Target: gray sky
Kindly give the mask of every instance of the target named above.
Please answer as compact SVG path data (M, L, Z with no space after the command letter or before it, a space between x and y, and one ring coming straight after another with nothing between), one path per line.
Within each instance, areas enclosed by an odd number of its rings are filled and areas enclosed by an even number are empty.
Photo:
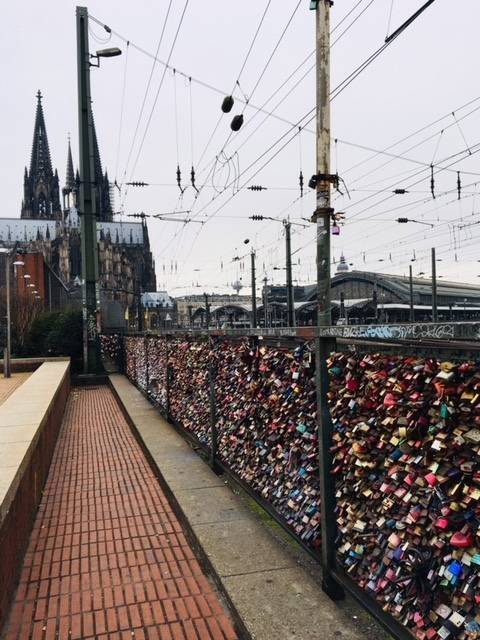
M259 276L281 282L283 273L272 269L284 263L284 243L281 223L248 221L253 213L297 220L312 215L314 195L305 185L305 197L299 202L298 176L301 165L306 183L315 170L314 121L253 178L253 174L280 148L276 147L249 170L248 166L292 127L286 122L270 117L255 131L266 116L247 106L243 129L229 137L231 116L244 110L238 101L229 116L223 116L211 144L202 154L220 115L221 95L195 82L199 80L229 94L234 85L267 1L189 0L170 64L192 77L190 101L190 81L167 70L140 153L139 148L164 69L157 63L131 154L133 138L153 61L118 39L114 36L105 44L106 31L91 23L90 50L120 45L123 57L103 61L101 69L92 69L94 110L103 164L119 183L132 179L168 185L129 190L126 196L116 197L116 211L124 201L124 214L142 211L155 213L186 209L205 225L151 221L149 227L157 268L158 285L175 295L204 291L225 291L239 278L249 283L249 265L231 259L257 247ZM414 273L430 273L429 248L435 245L441 260L437 272L444 278L479 283L480 265L476 249L480 218L480 152L480 88L478 84L478 30L480 7L476 0L457 3L438 0L332 103L332 166L346 181L351 197L337 197L335 207L346 212L346 225L333 241L333 255L337 261L342 251L355 268L405 274L415 254ZM19 216L24 166L29 163L37 88L42 90L52 161L64 181L68 135L71 131L75 165L78 154L76 76L75 3L67 0L41 2L5 3L0 30L0 65L4 87L0 111L2 217ZM309 0L303 0L261 81L255 86L266 63L297 4L297 0L272 1L234 96L247 95L255 106L262 105L314 48L314 13L308 10ZM89 12L136 45L155 53L169 2L104 0L88 3ZM376 0L332 49L332 89L382 43L387 31L392 0ZM300 283L312 282L315 275L314 227L294 227L295 277ZM274 113L293 124L314 107L315 84L312 70ZM158 56L166 61L186 0L174 0ZM192 187L186 190L182 201L175 183L177 149L184 183L188 181L193 156L198 185L206 184L196 201ZM421 5L424 0L393 0L390 33ZM408 161L359 149L351 144L383 150L443 116L441 120L387 152L408 157ZM312 65L312 57L264 108L271 110ZM232 199L232 188L225 188L240 167L239 185L260 184L270 188L260 193L241 189ZM336 0L332 13L333 28L359 0ZM435 228L417 224L400 225L394 221L399 215L432 222ZM333 33L336 39L370 0L363 0L356 11ZM435 201L430 194L430 168L435 164ZM462 200L456 200L457 171L461 171ZM392 195L397 186L409 189L407 195ZM210 169L223 149L212 176ZM193 121L193 141L190 131L190 113ZM125 76L125 101L121 100ZM123 126L119 128L123 103Z

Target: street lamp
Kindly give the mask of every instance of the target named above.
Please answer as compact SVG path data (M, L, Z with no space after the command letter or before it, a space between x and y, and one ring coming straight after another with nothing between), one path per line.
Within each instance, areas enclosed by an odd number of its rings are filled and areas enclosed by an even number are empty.
M4 350L4 378L11 378L11 311L10 288L10 279L11 257L16 252L15 249L9 250L6 248L0 248L0 253L5 254L5 267L6 289L6 346ZM16 259L13 263L14 266L23 266L24 262Z
M90 84L90 66L99 66L99 59L121 55L120 48L99 49L93 57L89 52L88 33L88 8L77 6L76 12L79 127L80 169L80 187L79 210L81 222L82 286L83 350L83 369L85 374L98 374L101 368L97 326L97 318L100 302L98 274L98 254L97 247L96 206L94 188L95 174L94 170L93 125ZM96 65L91 63L91 57L98 59Z

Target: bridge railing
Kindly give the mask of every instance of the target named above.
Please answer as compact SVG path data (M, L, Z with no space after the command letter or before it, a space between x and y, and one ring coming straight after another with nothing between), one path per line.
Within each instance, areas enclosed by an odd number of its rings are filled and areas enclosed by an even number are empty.
M328 398L333 430L327 453L320 447L317 429L314 338L315 331L256 332L180 333L165 335L105 337L105 342L118 340L119 362L123 354L128 377L154 400L150 357L154 344L165 344L164 350L156 347L165 381L166 413L175 425L206 450L213 463L228 472L319 560L327 545L332 546L334 560L327 570L398 638L436 638L476 632L477 588L480 582L480 376L478 323L456 323L448 325L407 325L363 327L332 327L321 330L323 340L337 339L327 364L330 380ZM331 502L320 505L320 466L328 464ZM335 518L337 535L333 541L320 539L324 520Z

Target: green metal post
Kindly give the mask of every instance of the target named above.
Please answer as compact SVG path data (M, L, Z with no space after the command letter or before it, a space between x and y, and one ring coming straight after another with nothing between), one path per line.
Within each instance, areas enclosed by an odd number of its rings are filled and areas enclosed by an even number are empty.
M82 282L82 297L84 374L96 374L101 370L97 327L97 315L99 310L98 261L96 223L96 211L94 186L93 124L92 120L90 82L90 64L88 38L88 11L86 7L76 7L77 37L78 100L79 108L80 185L79 213L81 224Z

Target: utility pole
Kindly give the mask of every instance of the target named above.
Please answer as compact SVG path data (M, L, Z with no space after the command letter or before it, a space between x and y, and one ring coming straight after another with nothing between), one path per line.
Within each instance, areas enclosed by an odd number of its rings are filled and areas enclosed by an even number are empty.
M432 272L432 322L438 322L437 297L437 290L436 267L436 253L435 248L431 248Z
M414 322L414 308L413 287L412 265L409 265L409 287L410 309L410 316L409 318L410 322Z
M287 296L287 326L291 327L295 326L294 298L292 280L291 244L291 224L288 220L284 222L286 242L286 274Z
M263 280L264 284L264 290L263 295L264 299L263 303L264 309L264 327L267 328L268 326L268 298L267 283L268 281L266 275Z
M251 324L252 329L257 327L257 317L256 294L256 280L255 257L255 252L252 248L251 255L251 289L252 301Z
M88 34L88 11L86 7L76 7L77 37L78 100L79 108L80 183L79 213L81 222L82 288L83 344L83 363L84 373L94 374L100 371L100 359L97 329L97 313L99 305L97 237L96 228L96 208L94 192L94 163L90 81L90 64Z
M331 183L337 180L330 172L330 16L331 0L318 0L311 5L316 11L316 87L317 107L316 116L317 138L316 197L316 208L313 218L316 224L317 254L317 279L318 327L331 325L330 226L330 222L333 211L331 204ZM331 476L332 456L331 452L333 428L328 403L329 378L327 364L327 359L331 350L335 349L335 342L318 334L316 342L317 421L318 425L320 498L322 506L321 530L322 536L321 561L323 573L322 588L333 599L341 599L344 595L343 590L333 577L332 572L335 566L335 546L336 530L335 507L336 503L334 483Z
M204 293L205 305L205 310L206 326L207 330L209 330L210 324L210 306L209 302L208 295L207 293Z
M190 303L187 308L188 312L188 323L190 328L193 328L193 314L192 316L193 307Z

